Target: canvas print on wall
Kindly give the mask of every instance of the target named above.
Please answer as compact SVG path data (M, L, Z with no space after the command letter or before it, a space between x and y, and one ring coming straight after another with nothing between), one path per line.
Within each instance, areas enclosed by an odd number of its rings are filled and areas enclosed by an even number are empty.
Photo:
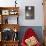
M25 6L25 18L28 19L34 19L34 6Z

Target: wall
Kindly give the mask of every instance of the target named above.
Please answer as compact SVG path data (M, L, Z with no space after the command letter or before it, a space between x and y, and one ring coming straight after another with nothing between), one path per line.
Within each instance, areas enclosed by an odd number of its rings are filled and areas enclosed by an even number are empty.
M25 1L22 2L20 10L20 18L21 18L20 22L23 27L23 25L26 26L24 25L29 26L42 26L43 24L43 14L41 13L43 13L42 9L43 11L42 7L43 8L42 4L42 0L26 0L28 1L23 2ZM35 19L33 20L25 20L25 6L35 6ZM23 4L24 3L26 4Z
M43 11L42 0L17 0L18 4L19 8L20 6L19 11L19 16L20 14L19 18L19 22L20 26L32 26L34 27L30 27L34 29L38 36L41 42L43 41L43 31L41 26L44 26L43 23L44 25L43 20L44 20ZM33 20L26 20L25 17L25 6L34 6L35 8L35 12L34 10L35 14L33 15L35 15L35 19ZM7 7L11 7L10 6L12 7L16 5L15 4L14 1L16 0L0 0L0 7L5 7L3 6ZM24 30L28 27L21 27L20 32L19 36L20 34L20 38L21 40L23 33L26 31ZM11 18L13 17L9 17L9 21ZM12 19L14 20L16 18ZM14 22L15 21L13 21L13 22ZM35 26L36 26L36 27L35 28ZM21 34L22 34L22 35L21 36Z
M18 4L19 8L20 6L19 15L20 15L19 18L19 24L22 26L43 26L43 11L42 0L23 0L25 1L21 0L22 1L18 0L17 0ZM26 20L25 17L25 6L34 6L35 8L35 12L34 10L35 14L33 15L35 15L35 19L33 20ZM15 5L14 1L16 0L8 0L10 1L6 0L0 0L0 6L2 7L6 6L5 7L9 6L7 7L11 6L15 6Z

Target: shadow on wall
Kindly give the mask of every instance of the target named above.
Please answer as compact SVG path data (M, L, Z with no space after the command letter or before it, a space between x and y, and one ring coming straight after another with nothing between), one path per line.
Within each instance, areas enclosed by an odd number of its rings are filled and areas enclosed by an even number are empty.
M19 33L19 37L20 43L22 39L25 32L28 28L32 28L34 31L35 32L36 32L38 38L41 43L43 43L43 33L42 26L21 26L20 29Z

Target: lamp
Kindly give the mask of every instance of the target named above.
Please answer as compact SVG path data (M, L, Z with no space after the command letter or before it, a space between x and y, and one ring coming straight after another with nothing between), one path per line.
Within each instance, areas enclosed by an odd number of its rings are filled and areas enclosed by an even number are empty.
M18 0L15 0L15 8L17 3L16 1Z

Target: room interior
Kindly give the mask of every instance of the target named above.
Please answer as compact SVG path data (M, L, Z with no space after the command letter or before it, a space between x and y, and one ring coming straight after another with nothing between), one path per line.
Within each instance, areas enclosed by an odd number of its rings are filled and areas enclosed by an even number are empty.
M1 0L0 3L0 46L22 46L21 43L25 33L28 28L32 28L33 30L37 35L39 42L43 45L41 46L46 46L46 32L45 34L46 30L46 0L42 1L44 0L26 0L28 1L24 0L25 1L21 0L22 1L16 0L8 0L10 1L6 0ZM40 46L40 45L39 44L39 46Z

